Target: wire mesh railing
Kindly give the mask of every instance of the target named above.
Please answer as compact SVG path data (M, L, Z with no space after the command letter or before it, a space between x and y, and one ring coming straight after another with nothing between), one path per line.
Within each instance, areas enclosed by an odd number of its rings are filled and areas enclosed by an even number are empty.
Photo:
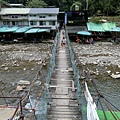
M49 86L49 85L51 77L52 74L55 66L55 58L57 47L59 35L59 31L56 35L55 39L54 40L54 44L52 50L51 56L48 68L48 73L47 74L45 88L43 92L41 97L40 98L39 102L36 109L37 109L37 112L35 113L37 118L37 120L47 120L47 112L49 108L50 97L49 88L48 90ZM35 119L34 117L33 120Z
M79 70L76 65L74 53L72 49L72 48L69 37L67 31L66 34L67 42L70 54L71 61L72 65L73 72L74 74L73 78L75 83L76 89L77 87L76 91L76 95L78 102L79 106L78 107L79 110L82 114L82 120L87 120L87 112L86 107L87 105L83 90L82 89L80 83L80 74Z

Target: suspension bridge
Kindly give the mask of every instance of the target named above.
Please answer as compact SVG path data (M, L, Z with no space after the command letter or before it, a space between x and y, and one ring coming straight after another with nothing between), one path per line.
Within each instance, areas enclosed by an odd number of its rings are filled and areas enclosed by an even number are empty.
M50 84L50 108L48 114L48 120L72 120L77 119L81 120L81 113L78 108L78 102L76 96L76 88L74 84L73 76L73 72L72 65L70 59L70 55L69 50L67 46L61 46L61 42L63 38L64 35L61 32L59 37L57 50L56 57L56 65L51 77Z
M55 38L54 43L52 50L52 54L49 63L48 69L48 73L45 80L45 83L42 83L42 88L39 93L37 98L36 99L31 97L30 94L31 88L37 79L41 76L40 71L37 73L29 88L28 92L24 98L20 97L15 97L19 99L20 99L20 103L16 106L4 106L4 108L8 108L5 110L11 109L11 113L8 114L11 116L10 120L19 120L17 119L26 120L104 120L102 119L109 120L119 120L120 116L119 109L116 108L118 112L112 111L111 109L106 102L108 102L114 107L111 103L104 98L99 91L97 91L97 87L95 87L100 99L100 97L107 106L109 111L107 111L107 112L103 110L97 111L95 103L88 89L87 84L85 81L80 82L81 77L79 71L79 70L76 65L77 59L75 62L75 57L71 47L68 34L66 32L63 35L61 30L60 32L58 32ZM23 101L27 99L30 101L30 106L26 109L30 111L27 118L24 117L24 113L26 108L22 106ZM61 46L61 42L64 36L65 37L67 42L66 46ZM3 120L6 120L8 117L6 111L6 118L5 117L1 115L1 111L3 112L3 108L2 108L0 112L0 118L2 117ZM85 73L85 78L87 78L87 73ZM95 84L92 80L93 85L95 86ZM4 99L5 97L0 97ZM99 118L98 116L99 113Z

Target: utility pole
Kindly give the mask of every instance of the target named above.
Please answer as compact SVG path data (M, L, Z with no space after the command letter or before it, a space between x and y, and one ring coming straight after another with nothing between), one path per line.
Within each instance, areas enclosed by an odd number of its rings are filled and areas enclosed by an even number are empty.
M0 11L1 13L2 4L1 0L0 3Z
M86 9L88 12L88 0L86 0Z
M86 0L86 7L84 13L85 20L87 23L88 19L88 0Z

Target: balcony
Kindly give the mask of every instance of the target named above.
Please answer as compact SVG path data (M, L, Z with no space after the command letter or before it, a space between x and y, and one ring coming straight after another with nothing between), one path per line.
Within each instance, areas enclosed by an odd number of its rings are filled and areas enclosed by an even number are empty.
M16 18L10 17L5 17L1 16L1 20L11 20L9 21L14 20L28 20L28 17L14 17Z

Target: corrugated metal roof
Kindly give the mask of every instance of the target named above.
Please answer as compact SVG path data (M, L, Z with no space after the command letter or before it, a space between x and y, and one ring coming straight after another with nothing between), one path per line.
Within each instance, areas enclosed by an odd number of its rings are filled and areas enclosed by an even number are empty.
M38 32L50 32L50 29L39 29Z
M29 14L30 8L2 8L0 14L4 15L9 14Z
M25 27L20 28L15 31L15 33L23 33L30 29L32 27L27 26L23 26Z
M20 28L16 26L9 28L3 32L13 32L17 30L18 29Z
M40 14L38 13L42 14L40 13L49 14L58 14L59 12L59 8L31 8L30 10L30 14Z
M24 33L37 33L39 29L40 28L32 28L27 31Z

